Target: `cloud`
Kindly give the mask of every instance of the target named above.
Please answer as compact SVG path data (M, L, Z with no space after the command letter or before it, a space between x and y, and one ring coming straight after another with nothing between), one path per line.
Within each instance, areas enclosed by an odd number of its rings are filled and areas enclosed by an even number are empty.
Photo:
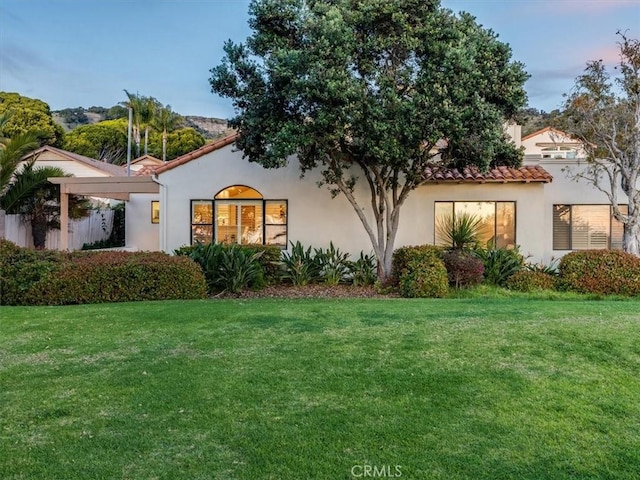
M4 41L0 52L0 68L3 72L3 75L10 75L19 80L26 81L34 70L47 69L50 64L35 51L7 41Z

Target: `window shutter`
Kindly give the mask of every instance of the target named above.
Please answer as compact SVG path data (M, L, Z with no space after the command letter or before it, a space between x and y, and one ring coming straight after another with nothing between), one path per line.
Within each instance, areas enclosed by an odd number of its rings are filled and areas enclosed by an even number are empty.
M572 244L574 250L593 249L607 249L609 245L610 227L611 217L609 205L575 205L572 209Z
M571 250L571 207L568 205L554 205L553 210L553 250Z

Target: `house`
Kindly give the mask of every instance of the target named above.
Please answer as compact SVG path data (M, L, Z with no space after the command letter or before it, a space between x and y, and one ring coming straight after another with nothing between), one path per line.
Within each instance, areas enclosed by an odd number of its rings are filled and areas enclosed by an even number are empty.
M165 163L162 160L147 154L145 154L131 161L129 167L132 172L136 172L146 167L157 167ZM127 166L125 164L122 168L126 171Z
M121 167L100 161L81 155L54 147L46 145L22 157L22 164L35 158L35 167L57 167L77 178L100 178L109 182L115 177L122 177L126 174ZM54 229L47 234L46 248L61 248L60 238L66 236L65 245L74 248L81 248L84 243L90 243L98 240L102 240L109 235L113 216L113 212L106 210L101 211L94 211L91 216L74 222L72 227L63 232ZM0 223L0 236L8 239L22 246L33 246L33 242L30 225L24 221L20 215L5 215ZM99 202L108 198L99 198Z
M76 177L107 177L122 176L126 175L122 168L116 165L100 161L78 154L47 145L45 145L28 154L23 157L23 161L27 161L35 157L36 161L35 165L45 167L57 167L62 169L65 173L70 174Z
M571 138L563 132L548 127L521 138L525 150L523 165L543 168L554 178L553 184L545 186L543 205L544 217L539 220L539 226L544 232L543 259L547 264L553 257L557 258L573 250L594 249L622 249L623 225L613 218L612 209L609 199L606 194L584 180L576 181L574 177L585 170L586 166L585 160L586 154L580 141ZM624 204L628 199L618 186L619 203ZM626 214L626 204L621 208Z
M342 196L332 197L326 189L316 187L321 175L314 171L306 173L302 180L294 157L285 168L267 169L243 159L243 154L234 147L235 133L161 165L145 165L121 189L129 200L126 209L127 247L140 250L162 250L170 253L183 245L211 241L276 245L286 249L290 241L324 248L331 242L349 253L372 252L370 240L349 202ZM575 249L594 248L620 248L622 239L622 226L612 218L607 197L586 182L576 182L569 177L569 170L583 168L584 154L579 143L559 131L548 128L519 139L519 128L511 127L515 142L525 147L525 159L522 168L501 167L485 172L472 168L457 170L426 170L424 184L411 193L402 209L395 246L440 242L436 225L446 216L467 212L483 217L483 240L508 248L517 246L532 261L549 263L552 259ZM356 186L356 191L369 218L366 186L361 183Z

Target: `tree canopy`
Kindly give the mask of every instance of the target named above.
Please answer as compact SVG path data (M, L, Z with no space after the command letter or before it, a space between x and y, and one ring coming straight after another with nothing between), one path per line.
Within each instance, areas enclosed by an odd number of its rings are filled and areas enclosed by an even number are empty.
M237 115L230 123L240 132L237 144L248 160L270 168L283 166L295 154L303 172L320 167L325 183L333 194L345 194L366 230L378 259L378 273L383 278L389 275L400 210L410 192L423 183L426 165L475 164L485 168L508 149L502 124L527 103L523 84L528 77L520 63L512 62L510 47L498 40L496 34L479 26L467 12L459 15L441 7L438 0L252 0L249 23L254 33L242 44L227 41L222 63L211 70L210 82L213 92L232 99ZM369 189L368 199L357 198L355 187L360 175ZM374 221L365 213L362 205L370 205ZM469 146L470 137L479 141Z
M127 138L126 132L127 128L127 121L123 119L99 122L95 124L79 126L65 135L63 147L66 150L99 160L120 165L126 160Z
M63 128L54 121L48 104L40 100L22 96L17 93L0 92L0 114L7 112L11 114L8 122L4 127L4 133L10 137L30 131L37 130L43 143L53 146L60 147L62 143L64 132Z
M584 73L577 78L573 91L566 97L565 108L559 124L565 132L582 141L588 156L586 169L570 172L574 176L587 181L607 195L612 204L615 218L624 224L623 248L630 253L640 256L640 40L628 38L625 34L619 32L620 61L616 67L617 74L613 79L602 60L588 62ZM627 199L618 198L618 188L623 191ZM628 205L626 211L620 208L624 202Z

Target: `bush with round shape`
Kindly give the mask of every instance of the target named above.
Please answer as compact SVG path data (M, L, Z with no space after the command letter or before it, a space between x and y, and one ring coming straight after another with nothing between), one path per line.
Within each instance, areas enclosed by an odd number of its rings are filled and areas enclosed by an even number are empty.
M403 297L412 298L439 298L446 297L448 293L448 281L447 272L443 262L440 258L433 255L429 257L415 259L409 261L401 272L399 280L399 287L400 293Z
M568 253L559 262L559 284L560 288L581 293L591 293L607 295L640 296L640 258L628 253L618 250L585 250Z
M470 254L460 250L454 250L444 254L444 262L448 276L449 284L457 288L469 287L477 285L482 282L484 273L484 265L482 261L476 257Z

